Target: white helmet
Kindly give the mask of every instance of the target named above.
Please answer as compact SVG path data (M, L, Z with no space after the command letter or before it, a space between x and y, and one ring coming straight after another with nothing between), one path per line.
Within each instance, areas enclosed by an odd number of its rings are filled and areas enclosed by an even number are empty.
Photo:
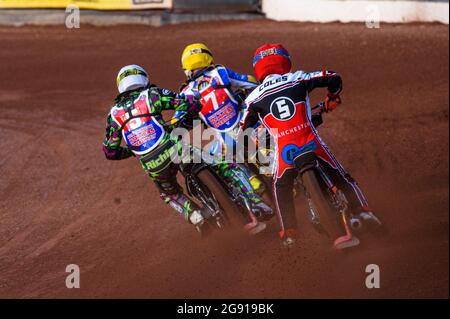
M143 87L146 87L149 83L147 72L141 67L137 65L127 65L120 70L117 77L117 86L120 93L123 93L127 91Z

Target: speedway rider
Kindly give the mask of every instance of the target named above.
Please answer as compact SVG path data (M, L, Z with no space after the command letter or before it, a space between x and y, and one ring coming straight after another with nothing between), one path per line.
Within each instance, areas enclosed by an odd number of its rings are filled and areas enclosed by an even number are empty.
M166 89L162 89L150 83L147 72L141 67L137 65L129 65L122 68L118 73L117 82L119 93L107 118L106 136L103 145L104 154L108 160L120 160L135 156L139 159L143 168L149 175L155 183L163 200L181 214L201 232L206 219L209 215L206 209L201 209L183 193L183 189L178 183L176 177L178 170L178 165L173 162L173 154L181 154L183 146L170 134L174 126L184 115L191 117L197 115L202 106L189 97L181 98L176 93ZM162 112L167 110L174 110L177 115L168 124L164 124ZM248 191L241 185L235 185L243 192ZM230 183L236 183L226 176L221 176ZM123 137L128 147L120 146ZM256 231L264 229L255 223Z
M215 155L225 154L229 150L234 151L236 144L236 137L239 130L239 122L242 116L242 110L243 99L259 84L252 75L242 75L221 65L214 64L213 55L206 45L198 42L187 46L184 50L181 57L182 67L187 77L187 81L182 85L180 95L198 99L202 105L199 115L204 124L215 131L215 144L210 151ZM224 175L228 172L235 174L241 172L248 176L252 188L246 194L253 202L259 211L259 216L265 219L272 217L272 211L253 190L258 190L263 186L256 176L249 175L246 169L233 163L223 161L219 168Z
M171 155L177 151L177 144L171 139L170 130L170 125L165 127L161 113L166 110L174 110L185 113L196 113L200 107L197 103L184 99L179 98L176 93L150 84L147 73L143 68L137 65L127 65L120 70L117 77L117 86L120 94L115 98L115 103L107 117L106 136L103 145L104 154L108 160L122 160L134 156L138 158L143 168L149 175L155 183L160 193L161 198L178 212L184 216L186 220L196 226L201 226L204 222L204 217L200 208L185 195L182 188L177 182L176 178L178 167L171 161ZM128 147L121 147L122 137L125 141Z
M292 189L298 172L293 163L294 158L309 151L315 152L326 172L338 188L344 192L349 202L350 211L363 221L380 223L372 212L363 193L356 182L344 169L320 137L311 120L311 109L309 101L309 93L316 88L327 88L328 92L324 106L326 112L332 111L341 103L340 94L342 90L342 79L336 72L324 70L312 73L300 71L290 74L292 65L289 53L281 44L266 44L257 49L253 61L253 65L256 76L261 83L246 99L247 108L241 123L243 130L253 127L256 122L261 121L271 134L275 141L276 149L273 182L273 199L280 224L280 236L284 244L289 246L295 242L297 225Z

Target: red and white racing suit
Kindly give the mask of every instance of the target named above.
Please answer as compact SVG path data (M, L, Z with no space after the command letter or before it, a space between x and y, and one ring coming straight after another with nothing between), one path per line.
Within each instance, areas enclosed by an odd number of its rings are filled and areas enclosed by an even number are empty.
M281 227L280 236L285 237L286 233L297 228L293 195L293 189L294 181L298 174L293 161L298 156L309 151L314 151L331 180L346 194L349 203L350 209L358 213L367 209L368 204L362 192L356 183L341 165L320 137L311 120L311 108L309 102L309 93L314 89L320 87L328 88L329 93L337 95L342 91L342 79L337 73L330 71L324 71L312 73L307 73L300 71L294 73L268 76L261 85L256 88L246 99L247 108L241 123L243 130L253 127L258 120L268 129L275 142L275 161L273 169L273 193L274 203Z

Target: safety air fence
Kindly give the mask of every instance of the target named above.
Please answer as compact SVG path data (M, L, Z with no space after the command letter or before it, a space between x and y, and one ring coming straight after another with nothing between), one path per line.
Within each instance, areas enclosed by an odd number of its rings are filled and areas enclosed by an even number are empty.
M370 23L383 22L394 23L417 22L437 22L449 24L449 0L262 0L262 9L268 18L280 21L326 22L331 22L335 21L344 22L366 22Z

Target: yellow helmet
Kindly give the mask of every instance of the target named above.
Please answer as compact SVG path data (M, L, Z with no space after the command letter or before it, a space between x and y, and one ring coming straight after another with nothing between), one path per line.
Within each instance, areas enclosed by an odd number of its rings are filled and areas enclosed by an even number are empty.
M213 62L213 56L211 52L206 45L201 43L192 44L187 46L183 52L181 59L182 64L182 68L186 71L191 71L201 69L210 66Z

